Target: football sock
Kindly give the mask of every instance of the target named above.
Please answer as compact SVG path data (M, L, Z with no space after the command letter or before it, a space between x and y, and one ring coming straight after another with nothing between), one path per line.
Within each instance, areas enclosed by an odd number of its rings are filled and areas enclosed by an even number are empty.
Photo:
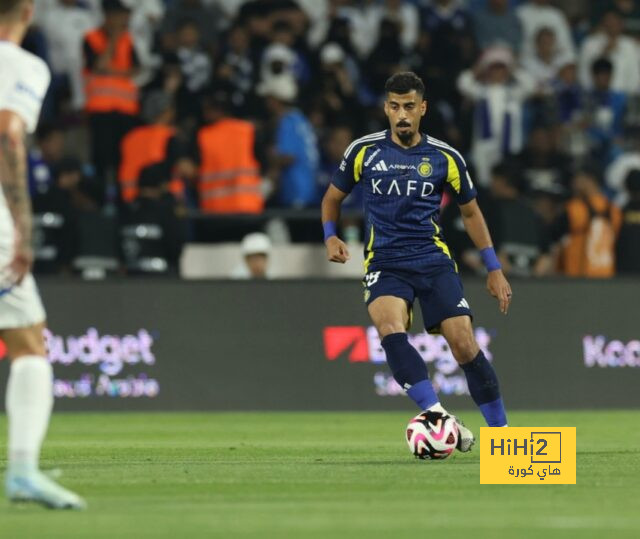
M16 474L21 475L28 473L37 469L41 446L47 430L53 402L53 378L51 365L44 357L34 356L23 356L13 361L11 365L6 395L6 409L8 417L9 429L8 445L9 471Z
M484 355L480 350L477 355L472 361L461 366L466 376L467 382L471 396L483 415L489 427L501 427L507 424L506 414L500 394L498 380L495 371Z
M407 395L416 403L421 410L425 410L438 402L438 397L428 377L428 372L424 361L418 352L408 341L407 333L394 333L383 338L381 343L386 355L388 364L397 383L407 391Z

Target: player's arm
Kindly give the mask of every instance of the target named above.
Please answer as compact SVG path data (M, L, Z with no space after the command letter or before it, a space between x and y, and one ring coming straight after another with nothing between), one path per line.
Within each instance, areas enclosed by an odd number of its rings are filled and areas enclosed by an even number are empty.
M459 205L465 229L476 247L480 252L484 263L488 271L487 287L492 296L496 297L499 301L501 313L507 314L512 295L511 287L502 271L500 263L495 253L489 231L482 213L475 198L464 204Z
M346 244L338 238L336 226L340 217L341 204L348 194L340 190L331 183L323 198L321 207L323 227L328 260L334 262L345 263L350 257Z
M360 145L353 143L348 147L338 168L333 175L331 182L322 200L322 220L328 260L333 262L344 263L351 258L346 245L337 235L337 224L339 220L342 201L346 198L360 178L361 172L361 160L360 166L356 167L355 157L361 149Z
M28 272L32 263L33 257L31 246L32 215L31 206L27 185L27 154L25 142L25 124L19 115L12 111L6 110L0 110L0 184L8 207L14 221L16 233L16 247L11 267L19 283Z

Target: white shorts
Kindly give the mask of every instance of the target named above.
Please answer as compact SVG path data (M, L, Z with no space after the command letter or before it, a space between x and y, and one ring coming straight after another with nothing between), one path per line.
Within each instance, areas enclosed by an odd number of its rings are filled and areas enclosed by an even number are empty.
M27 327L35 325L45 321L46 315L33 275L30 273L25 277L20 285L16 285L0 297L0 330Z
M14 233L13 224L8 215L8 211L4 203L4 198L0 197L0 330L27 327L43 322L47 317L33 276L29 273L25 277L20 285L11 286L12 281L9 276L7 269L13 257L13 239Z

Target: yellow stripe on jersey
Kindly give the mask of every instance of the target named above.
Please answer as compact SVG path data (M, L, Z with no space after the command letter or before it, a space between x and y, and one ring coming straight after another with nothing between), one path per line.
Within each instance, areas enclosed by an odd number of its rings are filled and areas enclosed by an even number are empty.
M366 249L368 253L367 257L364 262L364 266L365 274L368 272L368 268L372 259L374 255L373 247L374 239L374 230L373 225L371 225L370 232L370 236L368 244Z
M452 156L445 152L440 150L443 155L447 158L448 167L447 176L447 183L449 183L455 191L456 193L460 193L460 184L461 180L460 177L460 173L456 163Z
M434 243L451 259L450 251L446 243L439 237L440 231L439 227L431 217L431 222L435 229L433 237Z
M364 145L358 152L354 160L354 179L356 183L360 181L363 167L363 163L365 154L367 148L368 148L374 145Z

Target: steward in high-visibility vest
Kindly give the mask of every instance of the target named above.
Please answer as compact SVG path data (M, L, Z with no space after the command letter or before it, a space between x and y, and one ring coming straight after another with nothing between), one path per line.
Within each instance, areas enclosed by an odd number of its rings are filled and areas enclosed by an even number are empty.
M576 173L573 180L574 197L567 202L565 214L560 221L564 221L561 226L566 234L563 242L561 256L561 269L564 274L572 277L607 278L614 276L616 272L616 242L620 231L622 218L621 210L606 198L601 191L595 174L585 169Z
M131 10L119 0L103 0L104 24L86 34L83 42L85 95L85 110L88 116L90 132L91 156L98 178L107 185L111 180L115 181L120 160L120 145L123 137L137 124L139 111L138 92L134 79L139 64L131 35L128 30Z
M108 25L109 20L103 27L94 29L86 34L84 40L85 64L84 76L85 82L85 110L89 113L100 113L117 112L129 115L137 115L139 111L138 94L138 89L131 76L132 72L136 67L137 62L131 34L125 29L119 29L117 35ZM120 14L117 9L106 13L107 17L117 18ZM111 7L112 2L104 2ZM123 13L128 14L123 5Z
M226 98L219 93L214 96L209 96L205 101L205 112L207 120L212 123L200 129L197 135L197 147L200 164L198 188L200 209L207 213L262 213L264 206L264 197L261 190L261 181L259 165L254 153L255 129L253 123L225 116Z
M175 111L171 97L160 92L149 95L145 102L144 111L145 120L150 121L149 125L138 127L129 132L123 139L121 147L121 159L118 177L121 199L127 203L133 202L138 195L138 181L142 170L151 165L163 163L171 171L176 161L180 157L179 144L176 137L176 129L172 126L175 115ZM180 198L183 194L184 188L182 181L175 176L169 183L169 189L171 193Z

